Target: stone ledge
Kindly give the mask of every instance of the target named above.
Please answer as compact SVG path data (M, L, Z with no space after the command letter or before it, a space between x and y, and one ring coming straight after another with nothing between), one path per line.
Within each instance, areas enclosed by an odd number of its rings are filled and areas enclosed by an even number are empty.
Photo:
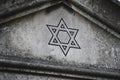
M1 56L4 57L0 59L0 64L3 66L0 66L0 71L14 72L25 73L34 74L38 74L38 75L40 74L58 76L73 78L76 78L81 79L79 78L90 79L90 80L93 79L91 80L98 78L104 78L109 80L110 79L118 79L120 78L120 74L119 74L118 70L114 71L109 71L111 70L113 69L109 69L109 70L108 72L107 69L104 69L104 71L99 69L100 70L90 69L92 70L88 69L81 68L77 67L79 68L69 66L65 67L66 66L61 66L49 65L51 64L47 65L41 62L41 63L40 65L38 61L40 61L36 59L32 60L29 58L22 58L23 61L22 60L21 62L16 60L21 59L21 58L15 57L17 58L13 57L14 58L13 60L11 59L6 60L5 58L10 58L8 57ZM102 67L101 69L103 69ZM30 61L32 62L29 62Z

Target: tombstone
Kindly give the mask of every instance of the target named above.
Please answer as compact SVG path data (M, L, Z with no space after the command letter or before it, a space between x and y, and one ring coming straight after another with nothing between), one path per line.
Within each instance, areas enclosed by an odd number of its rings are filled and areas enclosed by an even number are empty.
M92 79L99 80L118 80L120 77L120 33L119 35L120 30L119 25L120 27L120 6L116 4L109 0L87 0L89 1L81 0L57 0L59 1L51 0L31 0L27 1L23 0L12 0L6 1L1 0L0 11L0 69L0 80L77 80L94 80ZM111 7L111 11L110 8L108 8Z

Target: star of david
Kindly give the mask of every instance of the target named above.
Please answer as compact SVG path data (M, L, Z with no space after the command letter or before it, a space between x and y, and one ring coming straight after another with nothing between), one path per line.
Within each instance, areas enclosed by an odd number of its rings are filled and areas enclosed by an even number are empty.
M55 46L59 46L64 54L66 56L67 56L69 49L72 48L80 49L80 47L75 39L76 36L79 30L77 29L72 28L68 28L68 27L63 19L61 17L61 19L58 25L57 26L51 25L47 25L48 28L52 35L52 36L48 44L51 45Z

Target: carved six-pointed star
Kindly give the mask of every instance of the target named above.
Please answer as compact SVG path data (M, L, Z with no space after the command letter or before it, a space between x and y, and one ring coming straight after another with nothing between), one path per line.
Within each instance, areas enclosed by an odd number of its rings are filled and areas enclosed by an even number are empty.
M52 36L48 44L50 45L59 46L64 54L66 56L67 56L69 49L72 48L80 49L80 47L75 39L76 36L79 30L77 29L72 28L68 28L64 20L63 19L62 17L58 25L57 26L51 25L47 25L47 26L50 31L52 35Z

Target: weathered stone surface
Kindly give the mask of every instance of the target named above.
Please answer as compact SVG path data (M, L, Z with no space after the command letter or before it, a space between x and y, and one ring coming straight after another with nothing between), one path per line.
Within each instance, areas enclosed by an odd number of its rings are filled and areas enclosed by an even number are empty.
M41 10L45 8L53 5L60 2L61 1L55 0L11 0L7 1L9 0L3 0L5 1L1 0L0 3L1 1L0 10L0 24L3 23L7 22L16 18L29 14L35 12L39 10Z
M105 68L120 69L119 59L120 57L119 53L114 51L114 49L117 47L113 47L120 44L120 40L118 38L102 29L98 26L86 19L82 16L73 11L74 12L69 12L69 9L63 7L59 7L48 13L48 9L42 11L16 20L12 21L1 26L2 27L0 30L1 34L0 35L1 39L0 40L0 53L1 55L20 56L25 57L40 58L52 63L52 61L58 61L62 62L55 65L66 65L79 66L79 67L84 64L96 66L96 68L100 68L101 67ZM70 49L67 56L65 57L62 52L60 48L61 47L48 45L48 43L52 35L50 33L46 25L49 24L53 25L57 25L61 18L63 18L69 28L79 29L79 31L77 35L76 36L76 40L80 46L81 48L82 49L78 49L70 48ZM90 66L86 66L89 67L90 69Z
M63 0L58 0L60 1L52 0L8 0L10 1L6 0L0 0L0 22L3 22L1 21L6 22L2 20L4 20L4 18L8 17L9 19L9 16L13 14L15 15L17 13L21 12L25 10L29 10L30 8L28 7L31 7L31 9L36 7L33 7L36 5L37 7L38 4L43 5L45 3L50 2L51 4L57 2L61 1L65 2L69 4L73 4L75 2L75 5L77 5L85 7L88 11L87 10L88 14L91 14L98 19L99 19L103 22L107 24L108 26L109 27L115 30L116 31L120 32L119 25L120 27L120 18L118 17L120 13L120 9L119 8L120 6L117 5L112 2L113 1L107 0L96 0L98 1L94 0L69 0L71 1ZM73 2L73 3L69 3L72 2ZM22 15L24 15L23 13Z
M38 75L26 74L14 73L4 72L0 72L0 80L92 80L90 79L81 79L83 78L79 79L76 79L74 78L75 79L69 78L62 77L62 78L54 76ZM96 76L96 80L108 80L108 79L102 78L97 78ZM115 80L113 79L109 79L110 80Z
M102 22L104 22L108 24L108 28L109 27L115 30L116 31L120 32L120 27L119 29L120 23L120 17L117 16L120 16L120 6L118 6L118 5L113 3L112 1L108 0L71 0L77 4L75 5L79 4L77 5L83 5L81 6L85 7L88 11L89 14L89 10L91 14L95 17L102 20Z
M43 76L45 75L41 76L37 75L25 74L20 74L12 73L0 72L0 80L74 80L72 79L68 78L70 79L64 78L55 77L49 76Z
M86 14L80 14L76 12L72 9L70 8L73 8L69 2L66 7L65 3L60 3L58 4L53 6L45 9L43 7L44 10L39 11L35 13L19 18L16 17L17 19L10 21L0 25L0 64L4 63L5 64L11 64L18 65L17 68L21 68L22 67L27 66L27 68L33 66L39 70L49 69L52 68L53 72L58 70L60 71L64 70L63 72L68 70L68 74L70 70L75 72L84 70L87 73L93 72L92 76L94 76L97 72L98 70L99 75L103 76L107 74L114 76L120 76L119 74L120 66L120 50L119 52L120 45L120 41L119 37L115 36L111 31L108 32L107 28L103 29L102 26L98 26L96 22L96 24L84 16L86 16ZM85 1L81 0L74 0L72 4L77 5L82 5L87 8L92 13L96 15L105 22L98 20L105 24L110 24L106 27L110 27L113 28L118 31L119 31L119 17L115 18L112 18L113 14L118 16L119 11L114 13L113 7L112 10L108 10L108 7L110 7L111 2L108 2L107 6L105 6L106 1L100 0L102 1L89 0ZM0 14L1 16L1 21L7 18L8 17L4 18L7 14L6 13L3 17L2 15L7 11L3 11L7 9L10 14L14 11L13 8L15 7L15 11L17 10L16 5L13 7L8 7L10 8L5 9L5 4L7 7L9 6L13 6L13 4L9 4L9 2L2 1L0 8L1 12ZM29 7L30 6L37 3L36 1L41 2L43 1L41 0L35 0L35 2L31 3L31 0L30 1ZM24 3L18 1L18 3L24 4L25 2L28 6L27 1L23 0L22 0L23 2ZM43 69L38 69L42 65ZM117 9L118 10L118 6L115 5ZM1 66L5 67L6 65L1 65ZM51 28L47 27L49 26L53 27ZM8 67L12 67L8 65L6 66ZM24 6L22 9L21 7L22 11L25 6ZM18 17L23 16L22 14ZM89 16L93 17L92 15ZM112 25L112 27L110 26L109 25ZM14 2L17 3L17 1ZM30 13L32 13L31 10ZM9 10L12 9L11 11ZM65 25L63 26L60 25ZM51 30L54 29L53 31Z

